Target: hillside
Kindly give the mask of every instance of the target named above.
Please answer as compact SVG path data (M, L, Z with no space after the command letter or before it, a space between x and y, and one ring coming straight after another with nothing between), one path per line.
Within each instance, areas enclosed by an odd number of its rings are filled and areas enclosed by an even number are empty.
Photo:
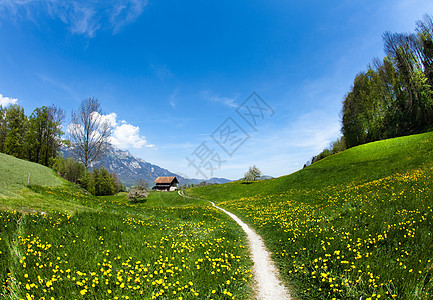
M39 164L26 161L15 158L15 157L0 153L0 198L3 198L17 195L17 192L27 186L30 173L30 184L48 186L54 186L62 184L63 180L56 175L53 170Z
M274 258L286 281L293 287L296 296L307 299L367 299L371 298L430 299L433 288L431 277L433 251L432 247L433 203L433 132L423 134L385 140L359 146L326 158L296 173L275 179L246 184L240 181L221 185L191 189L186 192L191 196L212 200L241 217L246 222L253 226L264 238L267 245L274 253Z
M223 213L201 201L182 198L175 192L152 192L146 201L137 203L128 202L125 192L115 196L95 197L76 186L59 178L48 168L8 156L0 154L0 184L2 196L0 200L0 280L0 299L9 299L197 299L248 299L252 291L249 284L251 275L249 259L242 230ZM31 175L31 185L27 186L28 171Z

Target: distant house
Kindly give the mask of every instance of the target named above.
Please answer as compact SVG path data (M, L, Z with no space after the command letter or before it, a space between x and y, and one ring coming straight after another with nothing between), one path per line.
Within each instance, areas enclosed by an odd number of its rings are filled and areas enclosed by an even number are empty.
M155 185L152 189L154 190L165 191L172 191L177 190L177 186L179 182L176 177L159 177L154 181Z

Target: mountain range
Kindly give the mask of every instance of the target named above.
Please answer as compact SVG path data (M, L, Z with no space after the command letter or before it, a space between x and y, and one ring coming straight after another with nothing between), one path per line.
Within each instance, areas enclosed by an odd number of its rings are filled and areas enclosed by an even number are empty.
M104 167L112 173L116 173L120 181L127 186L132 186L140 179L148 182L151 187L155 179L161 176L176 176L180 184L198 184L204 181L209 184L218 184L230 182L230 180L223 178L211 178L207 180L203 179L189 178L184 177L146 161L133 155L128 150L122 150L112 145L110 145L105 153L99 160L92 163L91 168ZM62 148L61 151L63 158L72 157L76 158L71 148Z

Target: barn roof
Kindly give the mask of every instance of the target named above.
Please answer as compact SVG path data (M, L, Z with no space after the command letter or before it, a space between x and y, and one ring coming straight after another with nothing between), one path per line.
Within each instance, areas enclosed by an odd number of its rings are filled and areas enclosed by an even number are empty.
M178 182L177 178L175 177L159 177L153 182L156 184L170 184L174 181Z

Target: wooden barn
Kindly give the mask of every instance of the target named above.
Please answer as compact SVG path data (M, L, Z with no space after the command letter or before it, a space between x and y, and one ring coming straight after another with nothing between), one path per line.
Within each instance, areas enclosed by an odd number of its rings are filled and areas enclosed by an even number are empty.
M159 177L154 181L155 185L152 189L154 190L165 191L172 191L177 190L177 186L179 183L179 182L176 177Z

